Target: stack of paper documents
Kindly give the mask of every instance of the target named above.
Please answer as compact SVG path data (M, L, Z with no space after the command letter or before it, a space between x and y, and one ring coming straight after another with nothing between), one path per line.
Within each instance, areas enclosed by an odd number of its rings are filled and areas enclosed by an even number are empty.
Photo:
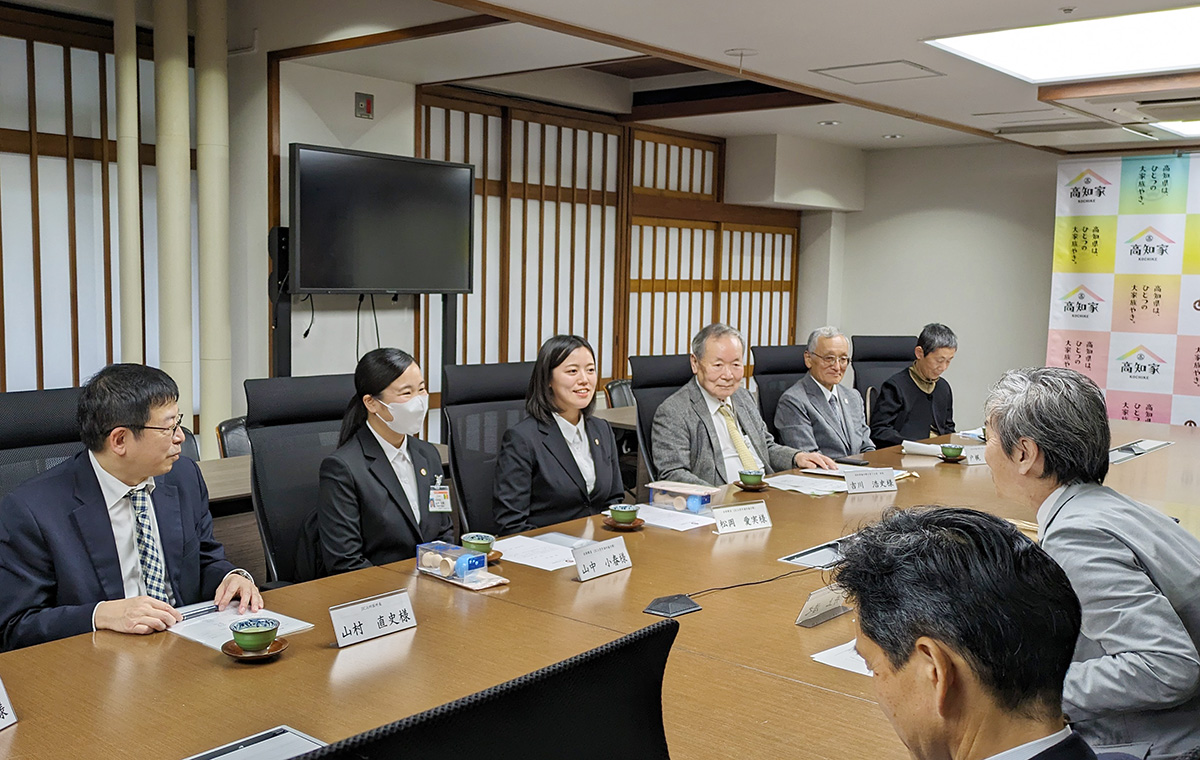
M280 626L277 635L283 637L313 628L313 624L271 611L264 608L255 613L239 614L237 601L233 601L224 611L218 612L212 602L203 602L178 608L186 619L171 626L167 630L220 651L224 644L233 638L229 625L239 618L252 617L266 617L279 620Z
M1116 464L1173 444L1171 441L1161 441L1146 439L1140 439L1111 449L1109 455L1110 464Z
M845 483L841 480L830 478L823 478L784 474L773 476L764 480L768 485L781 490L790 491L812 495L825 495L833 493L843 492L847 490Z
M503 561L526 565L545 570L555 570L575 566L573 549L595 543L591 540L568 536L555 532L535 536L514 536L498 540L494 544L494 549L503 552Z

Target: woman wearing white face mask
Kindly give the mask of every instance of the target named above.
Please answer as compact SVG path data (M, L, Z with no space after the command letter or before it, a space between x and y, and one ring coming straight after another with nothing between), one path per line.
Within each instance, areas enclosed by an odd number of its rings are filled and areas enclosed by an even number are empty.
M433 445L413 437L420 432L428 407L428 395L421 370L410 355L396 348L380 348L364 354L355 371L356 393L345 412L338 449L321 463L318 524L321 552L327 571L337 573L414 557L417 544L440 539L453 539L448 493L440 483L442 472L439 454Z

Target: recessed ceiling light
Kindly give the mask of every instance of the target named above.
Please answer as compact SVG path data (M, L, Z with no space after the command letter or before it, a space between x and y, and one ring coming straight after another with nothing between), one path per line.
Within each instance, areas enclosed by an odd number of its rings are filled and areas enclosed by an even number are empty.
M905 137L901 134L892 133L894 134L883 134L881 138L890 140L899 139Z
M1200 32L1200 6L1106 18L1065 22L1047 25L927 40L931 45L1034 84L1135 75L1200 68L1200 49L1194 44Z
M841 122L836 120L825 120L817 122L819 126L835 126L840 125Z
M1185 121L1159 122L1153 125L1181 136L1186 137L1200 137L1200 120L1196 121Z

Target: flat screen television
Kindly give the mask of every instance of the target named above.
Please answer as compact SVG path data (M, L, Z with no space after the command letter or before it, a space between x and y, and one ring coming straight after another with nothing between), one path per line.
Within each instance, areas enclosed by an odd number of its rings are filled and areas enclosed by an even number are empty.
M465 294L472 291L474 198L474 167L467 165L295 143L290 145L290 271L288 289L291 293Z

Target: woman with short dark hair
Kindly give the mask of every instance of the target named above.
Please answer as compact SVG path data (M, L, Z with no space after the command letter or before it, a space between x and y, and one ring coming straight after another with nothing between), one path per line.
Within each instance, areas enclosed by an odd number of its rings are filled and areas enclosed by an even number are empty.
M494 514L501 534L511 534L598 513L608 506L620 502L624 492L614 435L607 421L593 417L597 376L594 351L585 339L571 335L555 335L541 346L532 374L525 402L529 417L507 430L500 445L494 484Z
M317 513L320 548L326 571L337 573L414 557L419 543L454 537L447 489L441 484L442 471L440 455L432 444L417 439L428 408L428 394L420 368L410 354L395 348L379 348L362 356L355 371L355 392L344 415L338 449L323 461L320 470L320 489Z

